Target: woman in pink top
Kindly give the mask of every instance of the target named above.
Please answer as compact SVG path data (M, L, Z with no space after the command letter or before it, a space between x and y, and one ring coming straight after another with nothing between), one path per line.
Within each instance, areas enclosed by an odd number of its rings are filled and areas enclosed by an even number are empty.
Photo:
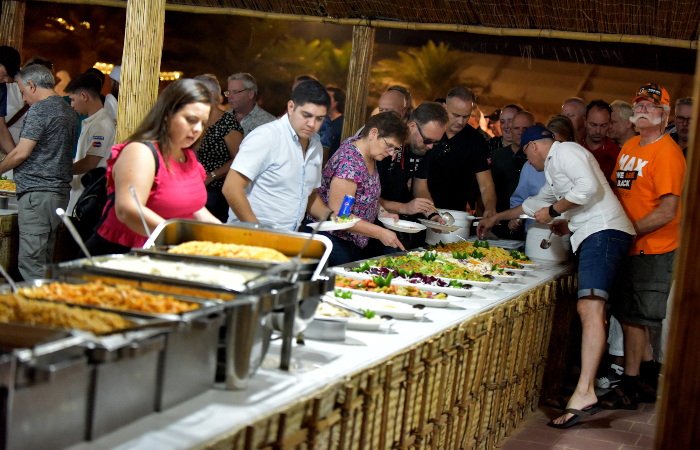
M113 196L108 202L103 213L103 221L97 231L86 243L90 252L95 255L126 252L133 247L140 247L146 242L146 233L129 186L133 186L150 231L166 220L173 218L193 219L205 222L220 223L205 207L207 195L203 182L207 175L191 149L200 138L211 109L209 90L201 83L191 79L182 79L171 84L163 91L156 104L134 133L123 143L113 147L107 170L108 195Z

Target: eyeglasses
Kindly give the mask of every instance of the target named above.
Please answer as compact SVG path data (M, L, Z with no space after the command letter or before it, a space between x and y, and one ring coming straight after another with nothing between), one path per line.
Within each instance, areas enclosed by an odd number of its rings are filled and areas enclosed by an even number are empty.
M401 151L402 147L395 147L387 142L385 138L382 138L384 141L386 145L386 148L391 150L392 152L396 152Z
M224 96L228 96L231 94L232 94L236 95L248 90L250 89L242 89L240 90L236 90L230 91L232 90L227 90L223 92Z
M435 140L429 139L424 136L420 127L417 122L414 122L425 145L427 146L428 145L435 144L440 141L439 140Z
M675 118L675 122L680 123L689 124L691 119L690 117L676 116Z
M657 109L661 109L663 107L649 104L635 104L633 108L634 112L638 113L644 111L649 112L653 112Z

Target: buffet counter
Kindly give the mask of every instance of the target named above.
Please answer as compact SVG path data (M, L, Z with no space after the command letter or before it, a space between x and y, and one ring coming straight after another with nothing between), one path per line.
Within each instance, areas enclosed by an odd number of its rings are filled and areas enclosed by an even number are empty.
M235 448L362 448L490 448L510 432L548 390L557 387L557 376L562 374L568 327L576 304L568 299L576 289L571 264L543 263L516 282L478 292L448 308L424 308L425 318L407 321L397 319L390 328L372 332L348 331L344 342L308 340L293 347L290 373L279 370L280 341L273 342L261 369L250 379L247 390L231 391L220 385L192 399L159 413L154 413L96 440L72 446L72 450L117 448L126 449Z

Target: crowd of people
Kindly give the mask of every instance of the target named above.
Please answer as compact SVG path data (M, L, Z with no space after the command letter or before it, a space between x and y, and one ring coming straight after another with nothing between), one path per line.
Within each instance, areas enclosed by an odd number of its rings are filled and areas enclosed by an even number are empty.
M475 94L463 85L452 88L440 101L424 102L414 108L409 88L392 86L379 99L377 112L351 137L341 142L344 119L345 92L307 75L296 77L285 113L278 118L258 106L258 85L250 73L231 74L223 93L216 77L208 74L176 81L165 88L147 117L125 141L114 146L120 71L119 65L110 73L110 94L101 97L104 76L92 69L69 82L66 100L56 94L50 62L38 59L21 66L18 53L9 47L0 47L0 147L7 156L0 164L0 174L14 169L19 211L20 245L19 269L24 279L42 278L44 265L50 261L58 220L54 209L74 206L79 201L87 174L101 170L106 179L107 201L98 224L86 232L88 249L94 254L121 253L144 244L148 232L169 218L186 218L215 223L253 222L277 230L306 231L308 224L337 216L345 196L355 197L352 214L363 219L347 230L323 232L333 243L330 265L421 246L426 234L394 232L383 226L378 218L424 219L445 224L433 207L480 213L479 235L523 239L530 222L548 224L556 235L569 234L578 272L578 311L582 323L581 374L573 395L559 404L566 413L549 424L564 429L602 408L636 409L638 402L654 401L659 367L652 354L649 330L659 328L666 315L675 250L678 246L680 210L692 107L690 97L675 102L675 124L668 129L671 105L667 90L655 84L644 85L626 101L567 99L558 114L542 125L523 105L507 104L487 117L477 108ZM609 347L616 359L597 376L606 345L608 307L612 314ZM598 399L595 386L615 389ZM221 109L220 98L226 97L229 109Z

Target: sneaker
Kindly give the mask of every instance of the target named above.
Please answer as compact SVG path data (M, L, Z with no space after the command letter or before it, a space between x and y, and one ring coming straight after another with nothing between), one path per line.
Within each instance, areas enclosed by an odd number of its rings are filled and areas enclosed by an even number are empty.
M612 389L618 385L621 379L621 376L624 370L623 368L612 363L610 368L611 372L603 376L596 378L595 383L595 387L606 389Z

